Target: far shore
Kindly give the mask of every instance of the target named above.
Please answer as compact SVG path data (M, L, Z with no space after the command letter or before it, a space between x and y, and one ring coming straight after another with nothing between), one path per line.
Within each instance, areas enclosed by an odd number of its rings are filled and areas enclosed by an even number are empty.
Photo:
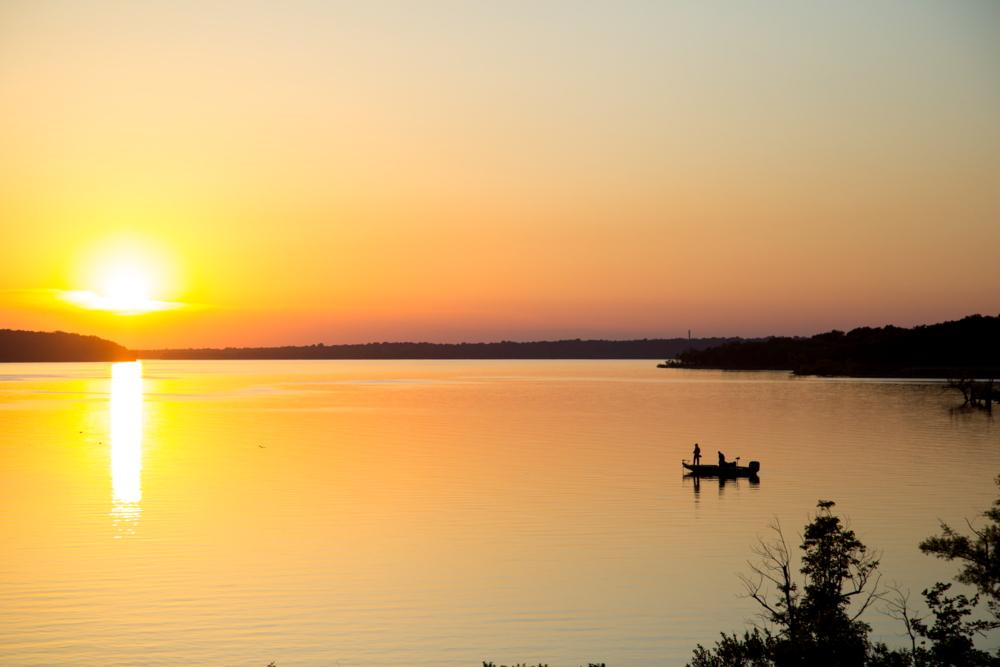
M375 342L355 344L171 349L128 349L112 341L73 333L0 330L0 362L132 361L136 359L159 360L649 360L662 368L740 371L783 371L801 375L866 378L989 379L1000 378L1000 316L971 315L959 320L907 328L888 326L878 328L862 327L847 332L833 331L809 337L729 338L653 338L622 340L586 339L445 343L419 342Z

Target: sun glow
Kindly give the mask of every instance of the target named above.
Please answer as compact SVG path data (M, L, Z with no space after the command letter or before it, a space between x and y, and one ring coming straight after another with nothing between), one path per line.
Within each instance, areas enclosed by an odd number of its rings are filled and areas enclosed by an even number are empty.
M126 264L119 264L108 267L102 274L99 290L70 290L61 293L62 299L84 309L105 311L120 315L133 315L179 308L181 303L152 299L149 279L145 271L136 265Z

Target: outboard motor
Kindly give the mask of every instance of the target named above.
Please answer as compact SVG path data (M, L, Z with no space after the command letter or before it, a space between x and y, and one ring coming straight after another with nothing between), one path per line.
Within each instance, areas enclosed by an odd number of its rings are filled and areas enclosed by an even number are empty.
M748 467L749 473L756 475L760 468L760 464L759 461L750 461Z

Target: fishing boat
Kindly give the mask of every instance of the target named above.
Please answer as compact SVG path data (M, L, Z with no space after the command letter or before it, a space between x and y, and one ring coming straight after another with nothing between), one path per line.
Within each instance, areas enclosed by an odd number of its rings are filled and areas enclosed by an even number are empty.
M756 477L760 469L760 462L751 460L747 466L742 466L738 465L738 460L734 462L728 462L722 466L716 465L691 464L686 461L682 461L682 466L694 476L703 477Z

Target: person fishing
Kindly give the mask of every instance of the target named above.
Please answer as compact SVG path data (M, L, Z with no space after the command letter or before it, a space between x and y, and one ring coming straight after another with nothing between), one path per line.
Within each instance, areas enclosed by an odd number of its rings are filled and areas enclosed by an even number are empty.
M701 460L701 451L698 443L695 443L693 453L693 465L699 465Z

